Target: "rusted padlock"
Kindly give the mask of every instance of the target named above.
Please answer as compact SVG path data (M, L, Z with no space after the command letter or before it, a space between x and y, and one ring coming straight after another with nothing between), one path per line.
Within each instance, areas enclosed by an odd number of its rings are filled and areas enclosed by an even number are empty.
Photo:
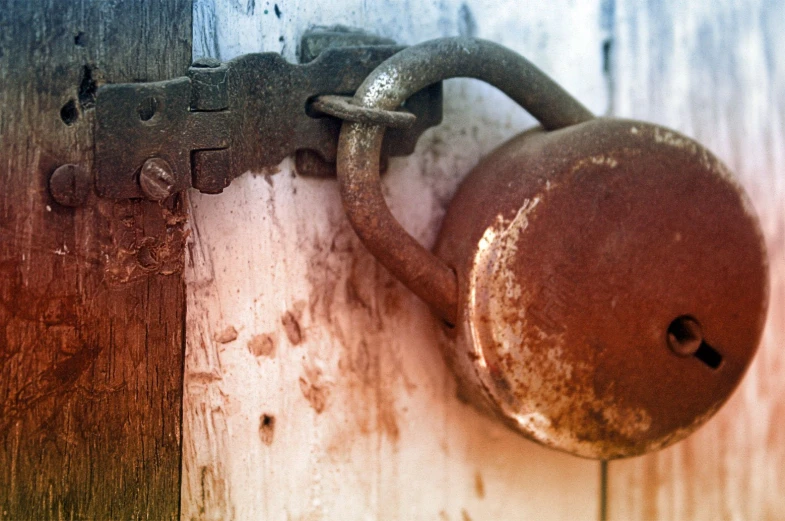
M433 255L418 244L397 223L384 203L379 180L379 151L384 129L380 124L344 122L338 152L339 182L346 212L366 247L397 277L442 316L454 344L444 355L456 376L462 397L522 434L545 445L584 457L609 459L636 455L665 447L685 437L711 417L735 389L755 354L765 319L768 294L767 259L759 223L744 192L716 157L696 142L669 129L643 122L596 118L533 65L515 53L490 42L457 38L431 41L408 48L382 64L363 82L352 103L379 111L394 111L410 94L434 82L456 76L477 78L495 85L535 116L543 126L515 137L487 157L465 178L449 208Z

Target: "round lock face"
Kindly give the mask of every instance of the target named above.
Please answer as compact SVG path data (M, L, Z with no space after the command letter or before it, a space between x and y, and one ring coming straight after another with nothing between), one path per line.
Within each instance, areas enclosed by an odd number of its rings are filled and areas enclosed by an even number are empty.
M609 459L640 454L677 442L707 420L731 394L751 361L762 333L767 301L767 266L761 231L745 195L718 160L698 144L668 129L637 122L600 120L557 132L525 135L505 146L470 176L498 180L496 186L508 186L496 199L503 208L486 221L462 282L466 297L462 329L469 342L468 352L485 396L508 424L541 443L585 457Z

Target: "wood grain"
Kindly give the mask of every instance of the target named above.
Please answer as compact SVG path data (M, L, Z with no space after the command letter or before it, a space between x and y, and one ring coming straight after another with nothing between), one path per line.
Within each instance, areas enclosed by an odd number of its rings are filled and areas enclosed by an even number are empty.
M57 166L72 162L91 169L94 91L101 83L160 80L183 74L191 58L191 1L185 0L158 2L47 1L23 2L0 0L0 265L0 519L172 519L178 516L179 501L184 299L182 271L185 209L179 200L165 206L144 202L111 202L91 196L85 208L73 209L60 206L48 195L48 177Z
M610 4L612 55L611 79L614 115L650 120L675 128L703 142L730 166L747 190L762 221L769 250L771 282L770 310L761 348L743 384L717 416L690 438L664 451L632 460L609 463L608 518L622 520L646 519L710 520L725 519L785 519L785 388L785 352L781 349L785 343L785 209L785 40L785 4L776 0L723 2L682 2L674 0L654 3L619 0Z
M439 327L426 307L400 285L366 252L345 220L335 181L299 178L288 159L272 171L245 174L218 196L192 194L191 231L186 272L188 303L184 432L183 519L344 519L415 520L596 519L599 506L599 464L543 449L485 418L457 399L453 379L441 360ZM597 113L606 111L608 98L603 68L603 32L599 2L554 1L546 5L511 2L363 2L359 0L244 2L198 0L195 4L194 54L224 58L259 50L280 52L292 61L300 35L310 26L339 23L369 29L407 44L445 35L475 35L509 45L542 67ZM444 124L422 137L414 156L393 160L383 183L393 213L416 238L431 245L455 186L482 155L534 121L495 89L472 80L446 83Z

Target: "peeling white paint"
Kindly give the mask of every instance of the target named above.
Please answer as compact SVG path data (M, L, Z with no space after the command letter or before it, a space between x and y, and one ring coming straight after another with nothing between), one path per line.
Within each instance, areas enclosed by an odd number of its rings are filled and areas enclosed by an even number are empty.
M469 303L465 326L470 345L465 347L474 353L472 359L484 389L498 406L500 412L515 423L521 431L543 444L588 457L614 456L606 444L585 440L572 423L589 424L595 420L577 411L599 411L605 423L601 428L614 430L621 435L634 439L651 429L652 418L644 409L622 406L624 402L609 392L602 397L596 396L591 383L584 380L586 371L592 371L584 361L574 365L565 341L565 332L548 333L526 313L537 297L520 286L516 256L520 248L525 247L527 229L538 208L547 204L547 198L537 196L525 200L514 217L508 220L501 215L485 230L476 251L468 278ZM618 163L610 156L593 156L586 161L614 168ZM566 387L578 390L580 394L562 392Z

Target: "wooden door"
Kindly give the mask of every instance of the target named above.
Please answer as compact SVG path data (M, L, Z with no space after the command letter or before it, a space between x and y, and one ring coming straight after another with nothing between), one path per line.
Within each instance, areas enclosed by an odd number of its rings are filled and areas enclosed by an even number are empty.
M90 195L86 205L75 209L59 205L49 194L49 179L56 168L71 163L88 174L92 166L92 133L96 89L105 82L155 81L184 74L191 59L191 1L173 0L160 3L87 1L83 2L40 1L20 2L2 0L0 4L0 448L0 519L175 519L179 508L184 302L185 296L182 272L185 209L179 196L162 205L140 201L113 202Z
M0 519L172 519L237 519L503 520L508 519L780 519L785 517L785 389L780 376L785 368L785 132L785 4L777 0L635 2L631 0L482 1L332 0L162 0L158 2L19 2L0 0L0 421ZM660 453L604 465L543 449L486 419L456 397L453 380L440 357L438 327L426 307L386 273L358 242L343 213L334 180L299 177L290 158L275 168L243 175L218 196L191 192L163 203L111 202L90 195L85 207L60 207L49 195L48 178L59 165L91 169L94 89L106 82L152 81L182 75L193 55L228 59L247 52L274 51L294 62L301 34L314 25L354 26L409 44L445 35L476 36L496 41L525 55L597 114L646 119L675 128L704 142L736 172L761 218L772 264L770 313L761 351L743 384L723 410L694 436ZM447 204L462 178L484 154L534 121L497 90L472 80L451 80L445 84L445 122L423 136L413 156L393 160L383 182L392 212L415 238L432 245Z

